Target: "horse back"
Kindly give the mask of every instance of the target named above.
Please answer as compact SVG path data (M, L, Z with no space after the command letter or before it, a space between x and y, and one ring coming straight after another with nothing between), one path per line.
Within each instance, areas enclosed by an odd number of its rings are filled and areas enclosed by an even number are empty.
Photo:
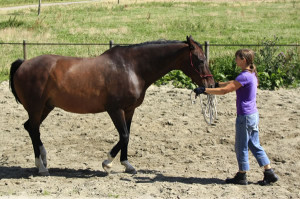
M55 55L42 55L37 57L27 60L22 64L15 74L14 79L15 88L18 96L21 102L24 106L26 110L32 109L33 105L37 107L41 104L48 104L52 106L61 108L71 112L87 112L84 110L78 110L75 108L69 108L70 105L76 107L83 107L79 105L88 101L86 104L90 104L89 97L84 97L87 93L89 89L83 88L89 80L81 81L84 79L89 79L88 77L84 77L82 69L85 70L82 66L85 58L66 57ZM90 84L93 84L90 78ZM30 102L35 102L34 104Z
M82 58L68 57L53 55L42 55L25 61L18 70L15 77L16 88L22 104L26 106L22 101L30 102L35 101L44 104L46 103L54 107L58 107L70 112L81 113L94 113L106 111L108 108L124 107L130 104L134 105L144 93L138 76L132 68L112 59L113 55L105 54L98 57L92 58Z

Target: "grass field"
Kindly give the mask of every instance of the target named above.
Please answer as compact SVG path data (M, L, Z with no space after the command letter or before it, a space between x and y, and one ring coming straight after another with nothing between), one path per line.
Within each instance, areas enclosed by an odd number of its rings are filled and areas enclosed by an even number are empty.
M43 7L41 15L37 17L37 10L32 8L18 10L0 11L0 42L20 42L24 40L31 42L94 43L108 43L110 39L119 44L130 44L159 39L176 40L185 40L187 35L192 35L200 44L207 40L212 44L240 44L244 43L255 44L278 37L278 43L287 44L300 43L300 21L300 1L242 1L238 2L224 1L198 1L194 2L188 1L178 1L148 2L129 0L120 1L118 5L116 0L105 1L83 4L77 4L65 6L53 6ZM109 46L28 46L28 58L43 54L57 54L75 56L95 56L104 52ZM1 72L0 79L7 79L8 69L14 60L22 57L22 45L0 45L1 58L0 62ZM233 55L234 51L241 47L211 47L211 58ZM26 1L10 1L0 0L0 5L22 5ZM61 2L52 0L42 2ZM286 47L281 51L287 51Z
M36 4L36 5L40 2L37 0L0 0L0 7L18 6L23 5L32 5ZM85 0L43 0L41 1L42 5L44 3L52 3L69 2L74 2L87 1Z

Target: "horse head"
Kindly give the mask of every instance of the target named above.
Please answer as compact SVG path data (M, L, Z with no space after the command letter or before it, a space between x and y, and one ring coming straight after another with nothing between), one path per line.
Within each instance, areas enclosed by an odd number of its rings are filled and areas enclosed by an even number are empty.
M189 76L192 80L194 82L199 86L212 87L214 87L215 83L212 75L209 69L206 57L201 45L197 42L193 40L192 36L188 37L187 35L187 42L189 49L189 62L182 70L185 74Z

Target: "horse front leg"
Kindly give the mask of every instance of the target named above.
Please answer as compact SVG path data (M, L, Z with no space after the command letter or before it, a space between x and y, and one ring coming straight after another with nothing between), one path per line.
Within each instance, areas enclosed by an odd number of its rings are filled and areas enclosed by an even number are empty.
M121 147L121 153L120 160L122 165L125 166L126 169L125 170L126 173L136 174L137 172L135 168L129 163L128 158L128 146L130 134L130 130L132 119L134 112L134 108L132 111L128 111L125 113L126 127L127 125L128 135L128 140L126 145L123 145L122 149Z
M112 163L114 159L120 150L121 150L121 156L120 158L121 164L125 166L125 172L130 173L136 173L136 171L133 166L129 163L127 157L127 153L129 138L129 133L130 125L133 113L132 114L129 120L126 113L126 116L124 110L120 109L119 110L113 111L108 111L109 114L114 124L118 131L119 135L119 141L108 154L108 159L103 162L102 165L104 169L106 172L110 172L112 165ZM128 127L127 125L129 125L129 129Z

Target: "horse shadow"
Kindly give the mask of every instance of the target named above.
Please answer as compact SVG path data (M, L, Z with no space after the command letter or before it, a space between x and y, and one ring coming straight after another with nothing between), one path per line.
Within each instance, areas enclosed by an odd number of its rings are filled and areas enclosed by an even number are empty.
M154 170L138 170L138 174L135 174L130 177L132 179L126 178L130 176L125 175L119 179L125 181L130 181L134 179L136 183L144 183L165 182L177 182L187 184L200 184L204 185L215 184L225 184L224 180L217 178L209 178L189 177L167 176L162 174L158 171ZM52 177L78 178L106 177L108 175L106 172L97 170L83 169L58 168L49 168L49 172ZM9 166L11 167L0 166L0 179L30 179L33 177L39 177L36 167L28 168L24 168L17 166ZM154 174L156 177L148 177L137 175L140 174Z
M99 177L103 177L107 176L107 173L102 171L86 169L80 169L60 168L50 168L49 170L50 176L60 177L73 178L84 178ZM0 180L3 179L22 179L20 178L28 179L39 176L36 167L28 168L24 168L17 166L9 166L11 167L0 166Z

